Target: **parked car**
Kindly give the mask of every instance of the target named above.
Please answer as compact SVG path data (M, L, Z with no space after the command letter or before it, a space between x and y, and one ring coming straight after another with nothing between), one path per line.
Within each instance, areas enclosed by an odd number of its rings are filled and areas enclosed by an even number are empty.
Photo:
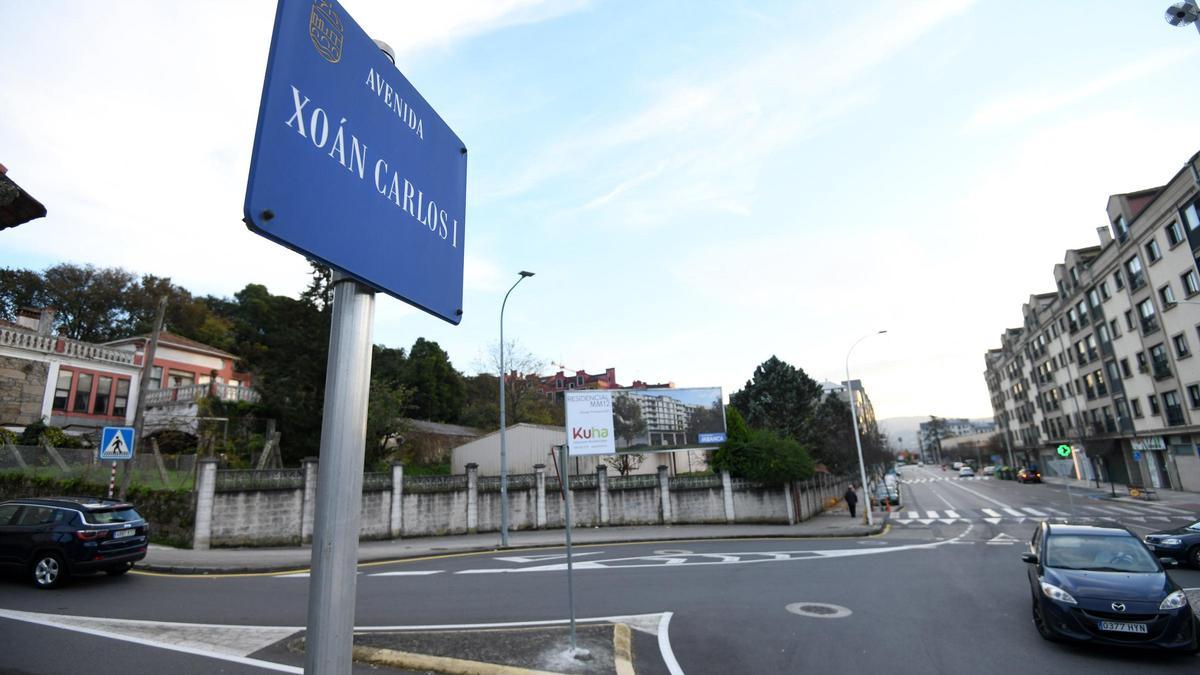
M71 575L102 571L112 575L121 575L146 556L149 528L132 504L119 501L71 497L23 499L0 502L0 565L24 569L35 587L46 589L58 587Z
M1159 558L1170 558L1181 561L1185 561L1195 568L1200 570L1200 520L1184 527L1156 532L1146 536L1144 540L1148 548Z
M996 473L997 467L992 465L990 465L983 468L983 475L988 476L992 476Z
M1185 593L1166 573L1163 565L1132 532L1115 524L1108 526L1042 522L1033 535L1029 552L1022 554L1021 559L1027 563L1034 625L1041 637L1051 641L1069 640L1126 647L1146 647L1200 653L1200 628ZM1169 567L1176 563L1163 560Z
M1017 476L1017 482L1022 483L1036 482L1038 483L1042 482L1042 476L1039 470L1025 468L1018 471Z
M900 505L900 492L897 483L886 483L876 485L871 497L871 501L872 505L882 506L886 504L894 507Z
M974 477L975 473L973 469L969 466L965 465L959 468L959 477Z

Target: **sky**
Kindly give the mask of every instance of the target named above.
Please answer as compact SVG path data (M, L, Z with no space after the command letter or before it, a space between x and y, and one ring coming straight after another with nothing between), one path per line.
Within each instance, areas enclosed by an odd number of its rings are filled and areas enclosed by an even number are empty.
M1022 302L1053 287L1052 269L1067 249L1096 245L1108 195L1164 184L1200 146L1198 134L1200 35L1164 22L1165 3L1112 0L974 2L970 0L747 2L592 0L442 0L436 3L347 0L342 5L366 31L397 49L397 66L469 147L463 321L456 327L382 294L376 304L374 342L407 349L419 336L439 342L463 372L477 372L498 339L500 302L521 269L537 273L512 293L505 312L505 334L548 364L546 372L616 368L617 378L737 391L772 354L821 380L843 380L851 344L881 329L889 332L857 344L849 362L852 379L861 379L880 419L899 416L990 417L983 356L1007 327L1020 325ZM232 295L250 282L296 296L310 280L305 259L248 231L240 219L275 7L269 0L113 3L0 0L7 58L0 75L0 159L14 179L48 207L49 217L0 233L0 266L40 269L65 261L166 276L196 294Z

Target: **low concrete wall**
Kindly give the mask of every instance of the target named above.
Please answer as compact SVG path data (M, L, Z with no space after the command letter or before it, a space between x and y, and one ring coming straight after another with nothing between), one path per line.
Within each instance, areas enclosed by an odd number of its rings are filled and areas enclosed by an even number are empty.
M612 477L592 475L578 477L580 485L571 491L573 524L580 527L702 523L790 523L817 515L845 489L846 481L826 477L785 486L768 486L731 478L727 475L668 478L664 470L656 476ZM284 470L266 477L223 471L219 479L213 463L197 484L198 515L210 508L211 518L198 517L193 539L195 547L296 545L309 539L318 466L308 459L303 470ZM391 485L376 483L362 494L360 535L364 540L498 531L500 523L500 495L495 477L479 478L470 467L467 476L405 477L401 466L393 467ZM508 492L510 530L564 526L564 503L557 479L549 480L539 467L539 474L515 477ZM237 487L263 481L276 483L270 487Z

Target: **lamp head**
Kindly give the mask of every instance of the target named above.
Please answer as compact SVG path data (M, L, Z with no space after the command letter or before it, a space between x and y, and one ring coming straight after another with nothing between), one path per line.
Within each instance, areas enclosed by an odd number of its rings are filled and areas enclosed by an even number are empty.
M524 270L519 272L520 277L531 277L535 275L535 273L528 271L524 271Z

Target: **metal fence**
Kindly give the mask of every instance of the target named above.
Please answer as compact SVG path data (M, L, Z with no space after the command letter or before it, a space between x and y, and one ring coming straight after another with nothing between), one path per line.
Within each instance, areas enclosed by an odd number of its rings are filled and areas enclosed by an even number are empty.
M366 472L363 476L362 491L388 491L392 489L392 476L390 472Z
M508 476L507 482L509 490L533 490L536 486L536 474L513 474ZM477 489L479 493L490 492L500 492L500 476L481 476L477 478Z
M403 489L405 493L422 493L445 492L463 490L467 489L467 475L450 475L448 476L405 476L403 482Z
M612 477L607 479L607 486L609 490L638 489L653 488L659 486L659 479L657 474L640 474L638 475L622 476Z
M721 488L723 485L722 480L720 475L710 475L708 476L677 476L669 478L669 490L676 490L707 489L716 488Z
M63 479L81 479L91 483L107 485L111 475L112 461L99 461L97 449L91 448L48 448L44 446L26 446L0 445L0 472ZM194 487L196 455L161 455L159 459L152 453L141 453L133 459L118 461L119 481L127 470L131 472L130 484L159 489L190 490Z
M215 491L223 492L250 490L293 489L304 487L304 469L257 469L255 470L217 470L216 475Z

